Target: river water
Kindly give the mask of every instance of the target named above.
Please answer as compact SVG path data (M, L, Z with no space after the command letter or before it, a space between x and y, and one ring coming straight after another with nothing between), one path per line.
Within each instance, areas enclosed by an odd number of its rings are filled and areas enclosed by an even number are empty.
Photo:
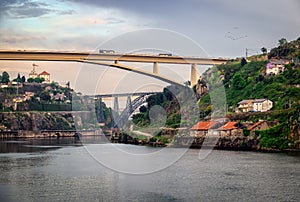
M204 159L199 159L199 150L191 149L183 152L183 156L175 161L167 167L147 174L126 174L103 163L93 155L107 156L120 164L118 169L127 163L118 156L111 155L111 146L126 151L132 151L147 155L159 152L162 148L155 148L142 146L115 144L82 144L70 137L58 140L12 140L0 142L0 201L299 201L300 195L300 153L267 153L236 151L230 151L212 150ZM167 153L175 153L184 149L164 148ZM156 162L148 163L148 168L152 168L151 165ZM132 164L136 166L133 161L126 164ZM159 164L163 163L158 159Z

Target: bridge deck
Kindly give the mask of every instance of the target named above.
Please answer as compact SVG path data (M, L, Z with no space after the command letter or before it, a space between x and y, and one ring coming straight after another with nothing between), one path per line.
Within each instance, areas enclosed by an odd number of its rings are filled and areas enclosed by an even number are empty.
M217 65L225 63L229 59L219 58L209 58L191 57L169 56L165 56L142 54L126 54L128 53L122 54L118 53L106 54L95 53L79 52L75 52L39 51L5 51L1 50L0 53L0 60L20 60L55 61L69 61L88 60L111 61L140 62L152 63L156 62L160 63L181 64L192 64L213 65Z

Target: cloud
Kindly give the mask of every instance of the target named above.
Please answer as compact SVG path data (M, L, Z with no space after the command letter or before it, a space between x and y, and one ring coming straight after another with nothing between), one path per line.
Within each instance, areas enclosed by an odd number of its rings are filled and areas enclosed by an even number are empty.
M57 11L57 14L62 15L72 15L76 13L76 11L71 9L69 10Z
M156 16L157 14L160 16L165 13L166 14L172 10L176 4L180 3L180 0L165 1L157 0L148 1L126 0L84 0L86 1L78 0L62 0L65 2L69 2L76 3L87 6L102 8L114 8L133 13L144 16Z
M1 16L6 16L13 19L32 18L36 18L45 16L55 13L53 14L64 15L71 15L75 13L75 11L71 9L64 10L56 9L54 6L47 3L34 1L30 0L3 0L5 1L1 1L0 6Z
M4 43L11 44L23 43L24 42L40 40L46 40L46 38L41 36L25 36L11 35L8 35L0 37L3 38L0 40Z
M109 17L104 19L106 22L106 24L116 24L125 23L126 21L122 19L114 17Z
M27 18L38 17L46 15L52 12L53 12L53 10L48 8L48 4L41 2L34 2L29 0L21 1L13 0L15 1L10 1L2 2L1 7L1 11L6 15L12 18Z

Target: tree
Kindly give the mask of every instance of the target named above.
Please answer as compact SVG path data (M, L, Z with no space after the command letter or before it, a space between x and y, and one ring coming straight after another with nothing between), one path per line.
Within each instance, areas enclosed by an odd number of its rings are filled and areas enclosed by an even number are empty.
M262 47L261 50L262 53L265 54L267 53L267 49L264 47Z
M6 84L10 81L9 78L10 76L9 75L5 70L2 74L1 84L2 83Z
M239 90L244 88L246 84L245 80L243 78L240 73L238 73L234 75L232 79L232 84L234 89Z
M36 77L38 78L34 78L34 82L41 83L44 81L44 78L40 78Z
M21 82L21 78L19 72L17 78L13 79L13 81L20 83Z
M21 82L24 83L26 82L26 80L25 76L22 76L21 78Z
M242 67L247 64L247 62L245 58L242 58L241 61L241 65Z
M144 113L148 111L147 110L146 106L142 105L139 109L140 113Z
M40 96L41 99L46 101L50 101L51 97L52 96L50 96L48 91L45 90L41 92L39 96Z
M285 38L281 38L278 42L279 42L278 45L282 47L283 46L288 43L286 39Z
M29 78L28 77L27 82L30 83L34 82L34 79L33 78Z

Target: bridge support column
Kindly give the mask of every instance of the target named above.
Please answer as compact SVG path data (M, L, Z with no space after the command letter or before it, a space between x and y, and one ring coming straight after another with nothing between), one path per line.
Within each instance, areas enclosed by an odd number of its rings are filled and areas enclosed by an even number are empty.
M102 99L101 96L98 100L97 113L98 124L99 123L103 123L105 122L104 117L104 113L102 103Z
M196 64L192 64L191 69L191 77L190 81L191 83L191 87L193 87L197 82L198 77L197 66Z
M115 60L115 64L119 64L119 61L117 60Z
M126 107L128 110L129 114L133 112L130 111L132 111L132 107L131 96L128 96L127 99Z
M158 62L154 62L153 67L153 74L157 74L158 76Z
M116 114L119 115L119 106L118 97L114 97L114 104L113 108Z

